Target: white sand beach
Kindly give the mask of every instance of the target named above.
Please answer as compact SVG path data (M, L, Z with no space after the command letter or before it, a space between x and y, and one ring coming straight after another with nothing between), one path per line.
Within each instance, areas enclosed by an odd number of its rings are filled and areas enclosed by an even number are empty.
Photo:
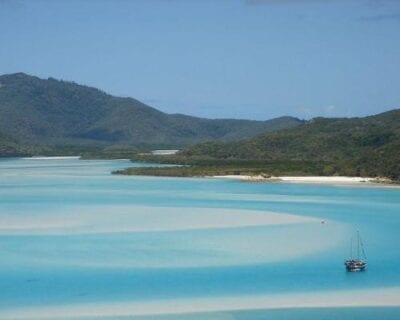
M2 312L2 318L23 319L47 319L91 317L112 317L179 314L209 312L256 310L302 308L347 307L379 307L400 306L400 287L391 287L387 288L372 288L361 290L329 291L286 294L245 296L206 298L200 298L148 301L129 301L109 303L105 302L97 303L77 304L41 307L29 307L21 309L9 309Z
M311 183L349 183L351 184L356 183L360 183L373 182L377 179L373 178L359 177L336 176L328 176L330 177L324 176L283 176L277 178L281 180L282 181L290 182Z
M278 182L282 181L284 182L299 183L312 183L343 184L351 184L370 183L374 183L378 181L376 178L366 177L359 177L337 176L276 176L266 177L262 175L225 175L221 176L213 176L213 178L230 179L236 179L246 181L274 181Z
M65 160L80 159L80 156L35 156L31 157L24 157L20 159L27 160Z

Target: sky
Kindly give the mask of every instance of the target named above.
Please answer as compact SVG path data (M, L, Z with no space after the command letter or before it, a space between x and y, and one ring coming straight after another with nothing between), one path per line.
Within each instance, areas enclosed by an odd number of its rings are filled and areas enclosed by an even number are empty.
M319 116L332 117L365 116L400 107L400 0L108 0L52 0L42 1L0 0L0 74L23 72L44 78L53 77L96 87L116 96L131 96L167 113L180 113L211 118L241 118L262 120L285 115L308 119Z

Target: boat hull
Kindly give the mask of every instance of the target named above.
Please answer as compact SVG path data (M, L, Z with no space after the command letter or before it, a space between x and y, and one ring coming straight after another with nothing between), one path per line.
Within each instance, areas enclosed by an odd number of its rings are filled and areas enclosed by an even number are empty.
M353 272L364 271L366 267L366 262L361 260L348 260L346 261L345 262L346 270L349 272Z

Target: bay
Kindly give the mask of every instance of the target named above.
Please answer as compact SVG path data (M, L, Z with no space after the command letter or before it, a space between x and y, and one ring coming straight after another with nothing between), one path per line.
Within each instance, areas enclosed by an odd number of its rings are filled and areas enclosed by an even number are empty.
M400 188L369 185L328 185L289 183L255 183L207 178L174 178L117 176L109 174L113 170L135 165L126 160L83 160L68 157L64 158L25 158L0 160L0 318L21 314L20 318L34 318L35 310L49 311L49 317L62 317L56 308L71 308L74 319L83 315L79 306L102 306L135 303L156 306L158 301L217 301L226 297L240 298L279 295L283 297L303 294L360 291L370 292L400 287ZM189 319L303 319L359 319L375 319L374 314L386 314L388 320L400 315L397 307L363 307L354 308L320 308L207 312L200 307L195 315L184 315ZM362 273L345 273L343 262L349 254L349 241L357 229L365 241L369 269ZM177 316L159 314L147 317L160 319ZM124 317L117 313L110 318Z

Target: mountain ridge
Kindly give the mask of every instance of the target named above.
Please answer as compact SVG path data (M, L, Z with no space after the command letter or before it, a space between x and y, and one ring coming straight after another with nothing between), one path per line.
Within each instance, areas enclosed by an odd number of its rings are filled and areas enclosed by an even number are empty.
M166 114L131 97L116 97L108 94L101 90L69 81L58 80L53 78L44 79L21 73L0 75L0 131L22 143L28 143L50 145L96 144L101 145L124 144L128 145L149 144L175 144L182 145L211 140L227 141L251 136L263 132L299 125L304 121L288 116L264 121L227 119L208 119L180 114Z

